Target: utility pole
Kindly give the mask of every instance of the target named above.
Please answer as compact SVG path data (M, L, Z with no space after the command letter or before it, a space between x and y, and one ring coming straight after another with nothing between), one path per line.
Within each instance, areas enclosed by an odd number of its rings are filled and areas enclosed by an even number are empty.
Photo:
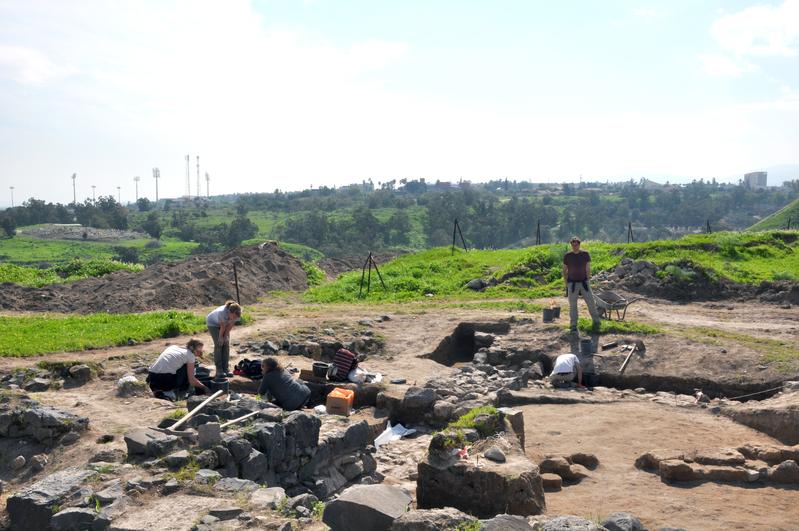
M10 186L11 198L11 206L13 209L15 205L14 202L14 186Z
M117 186L118 194L118 202L121 206L121 186Z
M134 178L135 186L135 199L137 203L139 198L138 195L138 184L140 180L140 178L139 176L135 176Z
M96 185L91 185L92 191L92 199L93 203L96 202L96 196L95 192L96 188Z
M157 206L157 204L159 199L158 186L158 181L160 177L160 170L156 167L157 168L153 168L153 176L155 180L156 185L155 202Z
M206 197L208 198L210 197L209 190L209 185L210 177L208 173L206 171L205 175L206 185Z
M186 163L186 194L189 199L191 197L190 184L190 155L187 154L185 157Z
M75 185L76 179L76 173L73 173L71 177L73 185L73 205L76 205L76 183Z
M196 189L197 191L196 195L198 198L201 197L200 180L200 161L199 163L200 158L198 154L196 157L196 173L197 185Z

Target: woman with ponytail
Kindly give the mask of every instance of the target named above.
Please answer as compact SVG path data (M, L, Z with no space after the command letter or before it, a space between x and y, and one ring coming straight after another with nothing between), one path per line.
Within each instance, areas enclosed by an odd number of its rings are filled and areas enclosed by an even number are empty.
M208 314L206 320L206 324L214 345L214 361L216 369L215 378L222 378L232 376L229 370L229 358L230 332L241 317L242 313L242 309L240 305L234 301L228 300L224 305L215 309Z

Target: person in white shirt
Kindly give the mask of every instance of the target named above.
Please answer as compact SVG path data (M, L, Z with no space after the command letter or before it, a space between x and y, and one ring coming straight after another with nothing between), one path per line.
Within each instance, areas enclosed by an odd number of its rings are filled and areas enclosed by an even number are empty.
M215 375L216 379L234 376L229 370L230 346L230 332L236 324L237 320L241 318L242 310L241 306L234 301L229 300L222 306L215 309L208 314L206 320L206 324L214 345L214 361L216 370Z
M582 367L579 359L575 354L570 353L559 355L556 359L552 372L549 377L550 383L554 386L561 384L570 384L574 379L576 374L578 381L578 385L582 387Z
M195 377L195 361L197 357L202 358L203 350L203 343L196 339L191 339L184 348L177 345L168 346L159 356L155 362L149 367L147 381L156 398L162 398L174 401L182 394L186 392L190 385L210 393L210 390Z

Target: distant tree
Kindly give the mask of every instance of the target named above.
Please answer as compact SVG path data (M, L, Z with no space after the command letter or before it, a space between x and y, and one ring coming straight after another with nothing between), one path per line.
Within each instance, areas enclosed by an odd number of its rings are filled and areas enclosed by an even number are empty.
M228 248L232 248L240 245L242 241L256 237L259 228L250 220L245 216L237 216L230 225L227 234L226 243Z
M137 200L136 204L139 211L144 212L151 210L152 206L152 202L146 197L142 197Z
M16 223L13 215L4 213L0 221L0 225L5 233L9 238L13 237L16 233Z
M149 235L157 240L161 237L163 231L157 211L151 211L148 215L146 220L142 226L143 230Z

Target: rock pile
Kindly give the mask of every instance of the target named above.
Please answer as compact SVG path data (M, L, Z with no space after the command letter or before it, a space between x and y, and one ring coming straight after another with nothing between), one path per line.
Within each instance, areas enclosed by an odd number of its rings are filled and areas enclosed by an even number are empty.
M33 400L22 398L17 403L0 404L0 437L19 438L30 438L37 442L51 447L58 444L75 442L82 432L88 428L89 418L82 417L48 406L44 406Z
M678 482L701 481L711 481L725 483L799 484L799 446L783 447L747 444L738 448L731 448L708 451L695 451L684 453L653 450L639 457L635 463L636 467L656 473L665 481Z

